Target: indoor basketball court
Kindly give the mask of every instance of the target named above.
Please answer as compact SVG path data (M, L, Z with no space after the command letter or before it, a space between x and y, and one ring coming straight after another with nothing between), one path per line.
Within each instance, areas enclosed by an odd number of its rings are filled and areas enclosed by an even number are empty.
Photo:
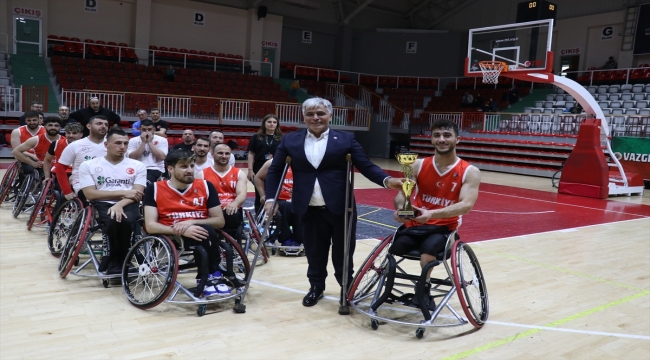
M305 257L274 256L257 269L247 299L247 313L235 314L228 303L208 307L206 317L197 317L194 307L166 304L144 311L129 305L120 286L105 289L98 281L79 278L60 279L56 271L58 260L48 253L43 228L26 231L23 220L11 218L11 205L0 206L0 248L3 357L47 358L52 351L76 356L138 359L167 357L244 358L328 358L421 357L425 352L438 359L527 357L644 358L650 346L648 273L650 256L647 243L650 226L650 200L649 195L598 200L556 194L548 179L484 172L479 197L473 212L464 217L460 232L462 241L470 242L481 263L490 295L490 317L482 329L475 331L471 325L429 329L419 341L410 327L385 324L372 331L368 318L354 312L349 316L338 315L339 287L330 275L324 301L309 309L299 304L307 289ZM381 238L394 232L391 207L393 191L377 188L359 174L355 184L359 215L355 270ZM386 169L398 170L399 164L393 160L372 159Z

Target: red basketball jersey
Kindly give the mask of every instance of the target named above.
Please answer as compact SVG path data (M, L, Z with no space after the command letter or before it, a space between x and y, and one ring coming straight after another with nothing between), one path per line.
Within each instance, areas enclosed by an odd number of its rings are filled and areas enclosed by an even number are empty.
M29 138L43 134L45 134L46 130L43 126L39 126L38 130L34 133L30 132L29 127L28 129L27 125L22 125L24 126L19 127L20 138L20 142L21 144L26 142ZM35 153L33 149L31 149L27 152L34 153Z
M67 146L68 144L67 139L63 136L61 136L58 141L55 142L54 155L53 159L52 160L52 171L54 171L54 167L56 166L56 162L57 160L61 155L63 151ZM72 168L71 167L67 167L66 173L70 173L72 172Z
M182 193L175 189L169 186L169 180L158 181L154 185L154 198L156 202L159 217L158 222L164 225L171 226L177 222L189 219L205 219L209 217L207 203L209 194L207 185L205 181L197 179Z
M459 201L460 190L465 179L466 170L471 164L459 158L455 164L443 174L439 173L434 164L434 156L423 159L417 178L417 184L414 190L414 194L413 205L422 208L429 210L441 209L456 203ZM426 224L441 226L445 226L450 230L454 230L462 223L462 216L460 216L443 219L430 219ZM406 227L421 225L417 222L412 220L405 223Z
M237 196L236 191L237 182L238 182L239 169L233 166L224 177L219 176L212 166L207 168L203 169L203 178L213 184L217 191L222 208L224 208L229 204L233 202Z
M291 200L293 184L293 176L292 172L291 167L289 167L285 176L278 199L287 201Z
M47 138L46 133L42 133L37 136L38 141L37 144L33 149L36 156L40 161L44 161L45 157L46 154L52 142L52 141ZM66 139L64 137L60 136L60 138ZM59 140L58 138L57 141Z

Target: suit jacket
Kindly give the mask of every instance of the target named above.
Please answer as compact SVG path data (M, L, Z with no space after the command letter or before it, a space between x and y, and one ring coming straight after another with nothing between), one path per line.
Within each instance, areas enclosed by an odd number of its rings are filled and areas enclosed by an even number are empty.
M327 208L332 214L341 215L345 213L346 155L351 154L354 166L366 177L376 184L383 185L384 180L388 175L369 160L360 144L355 139L352 133L338 131L330 128L327 146L323 159L318 168L314 168L308 160L305 153L304 145L307 134L307 130L296 131L284 136L276 151L265 182L265 191L269 200L277 191L287 156L291 156L291 166L293 173L292 211L299 215L306 213L313 191L315 180L318 179Z

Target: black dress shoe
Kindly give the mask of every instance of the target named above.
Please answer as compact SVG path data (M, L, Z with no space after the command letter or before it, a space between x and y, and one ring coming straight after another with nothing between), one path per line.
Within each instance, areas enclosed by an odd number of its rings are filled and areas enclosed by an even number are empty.
M323 290L320 289L314 286L312 286L309 291L307 295L303 298L303 303L302 301L303 306L309 307L313 306L317 304L319 300L323 298Z

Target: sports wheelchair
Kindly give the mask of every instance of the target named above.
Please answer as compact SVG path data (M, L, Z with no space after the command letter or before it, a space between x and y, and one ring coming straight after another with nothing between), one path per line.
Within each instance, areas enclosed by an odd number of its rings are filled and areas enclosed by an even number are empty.
M225 284L231 292L201 297L203 288L195 283L191 286L184 286L178 276L190 273L189 269L197 268L198 264L195 257L200 256L200 264L207 264L208 258L206 250L202 247L197 247L193 249L186 248L182 237L161 235L146 235L133 245L127 255L122 272L122 286L127 299L136 307L142 309L150 309L164 302L187 305L199 305L196 315L201 316L206 314L208 304L223 302L231 299L235 299L234 311L238 313L246 312L243 300L252 272L248 258L238 242L227 233L221 230L216 229L224 241L219 242L221 257L220 269L226 276L219 280L219 284ZM194 283L194 278L182 276L185 283ZM228 268L239 270L229 274Z
M375 247L359 269L347 293L348 303L358 312L371 318L371 327L376 330L381 322L387 322L410 326L417 326L416 334L417 338L422 338L426 327L444 327L470 324L478 329L487 321L489 310L488 294L484 277L477 258L469 245L462 242L457 238L457 231L453 231L447 238L444 252L438 254L437 259L443 259L431 262L422 268L418 275L413 275L404 270L410 265L404 260L420 260L419 250L410 251L407 255L398 256L391 253L391 247L396 233L385 238ZM426 280L429 269L443 263L446 277L440 278L432 277ZM454 294L458 294L458 302L467 318L463 317L451 306L450 301ZM417 309L416 311L391 306L387 304L403 305ZM410 266L410 270L415 270L415 266ZM437 304L433 301L440 298ZM415 293L407 293L410 289ZM420 269L419 263L416 271Z
M87 207L82 208L69 230L67 239L61 251L61 255L58 270L62 278L66 278L68 274L84 277L101 279L104 287L108 288L111 279L119 279L122 274L105 274L99 271L100 261L97 257L97 253L103 253L103 243L101 225L97 221L97 215L92 200ZM134 239L139 237L142 220L137 220L131 241L132 245ZM73 271L71 269L79 264L79 257L85 247L84 254L89 255L89 259L84 262ZM79 199L74 199L66 203L71 209L67 215L72 214L75 208L73 208L79 204L73 205ZM66 209L65 203L60 210ZM57 218L57 223L52 224L61 224ZM100 234L100 238L96 237ZM89 267L92 263L93 267Z
M278 241L279 233L280 233L279 216L283 215L279 212L271 221L267 238L263 242L265 252L273 255L282 254L289 256L297 256L304 255L304 246L301 245L297 246L292 245L288 246L283 245ZM266 212L262 208L255 220L260 233L264 233L264 228L266 217Z
M55 200L56 204L51 219L49 220L50 224L48 230L48 248L53 256L57 257L61 256L62 251L65 244L70 235L70 233L74 224L84 207L82 201L76 197L70 200L63 201L64 200L63 195L60 195L63 203L59 204L59 200ZM47 217L53 212L48 203L45 212Z
M0 188L0 203L7 201L13 201L13 210L12 208L13 217L16 218L22 213L31 210L35 203L35 199L39 196L42 189L41 174L36 170L30 174L24 175L22 181L19 180L23 173L21 164L18 160L10 165L4 176Z
M249 263L253 262L258 245L262 243L259 228L252 214L254 207L245 207L243 210L243 218L240 226L236 229L224 229L222 230L235 239L238 240L241 247L247 255ZM258 266L268 263L268 255L267 250L263 245L260 254L256 264ZM236 265L240 266L242 265L236 264Z

